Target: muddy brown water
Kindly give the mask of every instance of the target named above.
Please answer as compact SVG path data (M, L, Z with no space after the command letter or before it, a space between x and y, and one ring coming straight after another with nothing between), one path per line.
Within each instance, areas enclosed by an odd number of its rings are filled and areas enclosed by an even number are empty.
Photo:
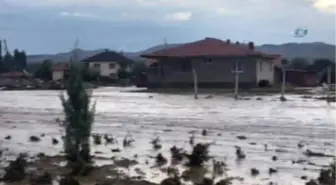
M132 158L137 153L138 168L146 169L146 179L156 182L160 181L164 176L146 165L145 161L153 162L149 155L153 156L160 152L169 157L169 148L175 145L190 151L189 137L191 132L195 132L195 142L215 142L210 148L210 154L218 159L226 162L229 168L228 175L245 177L243 181L234 184L267 184L270 180L284 185L295 184L304 184L300 177L315 178L321 165L326 165L333 159L329 158L306 157L303 153L306 149L329 154L335 154L335 104L311 99L303 99L298 95L287 95L288 101L283 103L278 100L279 95L263 96L261 101L254 97L249 100L243 100L235 101L230 97L222 95L215 96L211 99L205 99L206 95L201 95L199 100L194 100L192 95L177 95L146 93L127 93L125 88L102 88L94 90L94 98L97 102L94 132L103 134L107 133L119 140L118 144L94 146L93 151L98 151L97 156L108 158L114 156ZM10 148L10 152L14 155L20 152L27 152L34 154L41 152L52 155L58 154L62 148L62 143L54 146L50 143L52 137L60 139L61 131L55 120L63 117L59 96L61 92L57 91L0 91L0 146L4 148ZM235 146L240 146L248 156L242 161L236 161ZM132 147L122 148L122 139L128 134L136 141ZM150 141L157 137L162 140L163 148L158 151L153 151ZM38 143L29 143L29 136L34 135L39 136L43 133L47 134ZM251 177L250 172L251 167L259 169L260 175L256 177ZM311 163L292 164L292 160L306 159ZM277 168L279 172L273 175L268 174L268 168ZM121 148L121 153L112 153L111 149ZM204 128L208 131L208 135L203 137L201 133ZM104 164L111 162L108 160L100 160L96 163ZM8 135L12 135L11 141L3 138ZM237 136L246 136L246 140L237 139ZM304 143L304 148L298 148L298 143ZM278 161L271 161L274 155L278 157ZM129 173L135 173L130 169L125 169ZM267 143L267 151L264 150Z

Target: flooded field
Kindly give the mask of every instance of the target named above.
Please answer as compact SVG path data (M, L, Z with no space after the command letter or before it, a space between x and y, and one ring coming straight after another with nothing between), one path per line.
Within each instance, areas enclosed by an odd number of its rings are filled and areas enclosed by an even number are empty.
M97 156L110 158L116 156L132 158L137 153L139 164L134 167L145 169L147 180L157 182L165 177L156 170L145 164L145 160L154 160L147 156L154 156L160 152L168 158L170 157L169 150L174 145L190 150L189 138L192 132L195 132L195 142L213 142L210 148L210 154L216 158L228 164L228 176L242 176L245 180L233 184L266 184L271 181L277 182L282 185L303 184L307 181L300 178L302 177L315 178L320 168L332 161L332 158L320 157L306 157L303 152L307 149L328 154L335 154L335 126L336 112L334 103L328 104L324 101L309 99L303 99L296 95L287 95L288 102L279 102L279 95L263 96L261 101L254 97L249 100L240 100L236 101L224 95L216 96L211 99L204 99L205 95L201 95L199 100L194 100L192 95L176 95L120 92L122 88L102 88L94 91L94 98L97 102L96 113L96 120L93 133L109 134L118 139L120 144L95 146L93 151L100 151ZM0 91L0 147L8 147L12 153L27 152L34 154L41 152L51 155L57 155L62 148L61 144L54 146L50 142L52 137L61 138L61 131L56 119L63 119L62 109L59 98L60 92L54 91ZM135 142L133 147L123 149L122 140L127 135L131 135ZM241 147L247 155L246 159L236 162L235 146ZM155 152L149 142L159 136L163 145L162 149ZM46 136L37 143L28 142L29 136L34 135L40 136L43 132ZM256 168L260 171L260 175L251 178L250 168ZM269 168L276 168L279 173L268 175ZM111 149L121 148L121 153L112 153ZM293 161L307 160L307 162L293 164ZM13 139L9 140L2 139L10 134ZM204 128L208 133L205 137L201 133ZM245 136L247 139L238 139L237 136ZM277 156L277 161L272 161L272 156ZM302 148L298 147L299 142L303 144ZM128 173L133 173L131 168Z

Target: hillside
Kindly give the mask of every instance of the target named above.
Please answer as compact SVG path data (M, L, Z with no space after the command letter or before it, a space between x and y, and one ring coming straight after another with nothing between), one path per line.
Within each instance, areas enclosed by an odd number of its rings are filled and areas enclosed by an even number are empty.
M319 58L324 58L335 59L335 45L328 44L319 42L314 42L312 43L289 43L278 45L271 44L267 44L259 46L256 46L256 50L258 50L266 53L275 54L280 54L286 58L291 59L295 57L302 57L313 60ZM33 55L28 55L28 62L38 62L42 61L46 59L50 59L54 61L64 62L69 61L72 54L71 50L70 52L54 54L54 55L49 54ZM159 45L137 52L124 52L124 55L129 58L136 61L143 60L140 56L141 54L154 52L165 48L169 48L174 47L181 44L167 44L165 45ZM89 50L84 50L78 49L77 53L79 61L81 60L103 51L105 49Z

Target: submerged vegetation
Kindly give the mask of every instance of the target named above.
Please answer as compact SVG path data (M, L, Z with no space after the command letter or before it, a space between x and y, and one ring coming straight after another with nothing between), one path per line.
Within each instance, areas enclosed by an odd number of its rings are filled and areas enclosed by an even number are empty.
M94 120L95 104L90 108L91 100L91 93L86 90L83 85L83 81L78 68L73 63L70 68L70 74L66 91L68 97L66 98L63 94L61 97L63 108L65 115L65 120L63 126L65 131L64 144L64 150L69 164L73 169L72 174L82 174L86 173L87 168L91 162L90 155L90 139L92 127Z

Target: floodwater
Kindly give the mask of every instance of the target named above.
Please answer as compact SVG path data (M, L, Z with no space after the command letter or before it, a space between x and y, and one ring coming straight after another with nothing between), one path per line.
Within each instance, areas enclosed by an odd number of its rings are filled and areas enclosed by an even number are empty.
M257 97L253 97L249 100L234 100L230 97L222 95L215 96L211 99L205 99L205 95L201 95L199 100L194 100L192 95L176 95L148 93L122 92L124 88L101 88L94 91L94 99L97 103L94 129L94 133L110 134L119 139L119 144L105 146L105 145L96 146L93 151L103 151L99 156L111 157L116 155L131 158L137 153L141 168L147 168L144 161L148 159L148 155L155 156L159 151L153 151L150 141L157 137L161 139L163 147L160 151L169 159L169 148L175 145L188 150L192 149L189 143L190 132L195 131L195 142L215 142L210 148L210 154L227 163L229 168L228 175L244 177L245 181L233 183L236 184L266 184L271 181L277 182L282 185L302 184L306 181L300 179L301 176L316 177L321 165L326 165L333 160L329 158L306 157L303 153L306 149L329 154L335 154L335 121L336 117L335 104L328 104L324 101L309 99L303 99L296 95L287 95L288 101L282 102L278 101L280 95L262 96L262 100L256 100ZM50 137L60 138L61 131L55 119L63 119L62 109L59 98L60 91L0 91L0 147L10 147L11 152L15 153L24 152L35 153L44 152L51 155L60 153L62 145L52 146ZM136 141L133 147L122 149L122 139L127 135L131 135ZM149 180L159 181L164 177L148 167L146 176ZM235 153L235 146L240 146L248 157L237 163ZM43 132L47 135L38 143L27 142L30 135L41 135ZM251 177L250 172L251 167L259 169L260 175L256 177ZM292 160L298 160L305 159L316 165L306 163L300 164L292 164ZM277 168L279 172L273 175L268 174L268 168ZM121 147L122 153L113 153L109 150ZM201 133L204 128L208 131L208 135L203 137ZM7 140L2 139L7 135L11 135L13 139ZM304 143L304 148L297 148L299 142ZM240 140L235 137L246 136L247 140ZM278 161L272 161L272 155L278 156ZM269 147L266 152L264 144Z

